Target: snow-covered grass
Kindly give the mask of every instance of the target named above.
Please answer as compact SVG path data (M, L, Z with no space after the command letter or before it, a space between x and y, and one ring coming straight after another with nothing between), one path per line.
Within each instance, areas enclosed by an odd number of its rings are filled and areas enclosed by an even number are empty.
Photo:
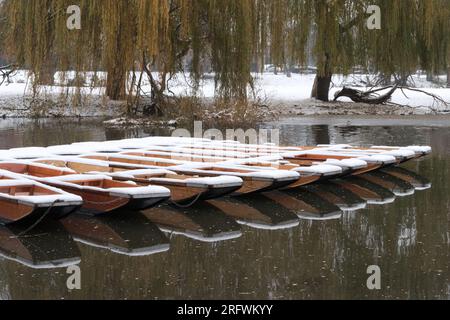
M283 74L264 73L255 75L255 81L258 95L262 96L280 105L289 104L307 105L312 103L310 95L315 75L311 74L292 74L290 78ZM443 104L437 104L433 98L425 94L418 92L397 90L393 96L392 102L413 108L421 109L424 114L424 110L435 111L445 111ZM30 92L30 82L28 78L28 72L23 70L17 72L11 79L12 83L6 84L0 87L0 105L7 99L22 97ZM333 86L330 92L330 98L334 98L334 93L344 86L357 87L362 90L369 89L368 84L373 76L367 75L355 75L347 76L337 75L332 78ZM450 89L444 87L445 77L440 78L441 85L427 81L425 75L416 75L412 77L412 81L415 86L440 97L450 103ZM75 88L58 86L67 83L75 77L75 72L69 72L62 76L61 72L55 75L56 86L42 88L46 93L57 95L68 92L75 92ZM177 74L169 83L170 90L174 95L186 96L191 94L191 88L185 75ZM215 90L213 75L209 74L205 76L200 85L199 95L204 98L213 98ZM87 72L83 74L86 78L87 86L81 89L82 95L101 97L104 92L104 88L98 88L92 89L88 86L92 81L94 74ZM97 81L105 81L106 73L98 72L96 76ZM144 90L151 91L148 83L144 82ZM349 101L342 97L339 101Z

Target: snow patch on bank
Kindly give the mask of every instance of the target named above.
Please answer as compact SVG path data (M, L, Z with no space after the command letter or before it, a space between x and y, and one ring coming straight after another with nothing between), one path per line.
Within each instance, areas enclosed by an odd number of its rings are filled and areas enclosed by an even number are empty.
M450 112L447 108L435 102L432 97L419 92L397 90L393 95L392 102L402 106L379 106L351 103L345 98L341 98L341 102L333 103L324 103L310 98L311 89L315 78L315 74L292 74L290 78L283 74L264 73L255 75L257 92L261 97L267 97L279 114L284 115L355 114L429 114L439 112ZM33 102L26 71L18 71L11 79L11 83L4 85L0 87L0 116L12 117L16 116L21 117L37 116L64 117L74 116L91 117L103 116L112 117L117 117L124 113L124 103L111 102L104 98L104 88L98 88L92 89L88 87L81 88L81 107L67 99L62 98L64 94L76 92L74 87L53 86L40 88L43 93L40 99L42 103L47 105L47 109L35 115L36 110L29 110ZM333 87L330 91L330 98L334 97L335 92L346 86L357 87L361 90L369 90L367 82L369 75L355 75L347 76L337 75L333 77ZM425 76L412 76L415 85L450 102L450 89L427 81ZM185 77L181 74L175 76L169 83L169 88L176 96L188 96L191 92L190 87ZM199 95L206 99L213 99L215 90L214 76L206 75L200 84ZM67 85L68 81L76 75L70 71L63 80L60 74L55 75L55 84L60 85ZM95 76L103 82L107 75L103 73L99 73ZM122 118L111 124L123 125L126 121ZM86 85L94 75L86 72ZM149 84L144 82L143 91L150 91Z

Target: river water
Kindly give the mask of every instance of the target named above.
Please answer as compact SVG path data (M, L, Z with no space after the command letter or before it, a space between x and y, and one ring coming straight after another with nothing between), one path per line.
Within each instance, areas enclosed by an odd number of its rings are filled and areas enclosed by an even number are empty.
M21 230L13 227L0 227L0 299L408 299L450 299L450 235L449 231L450 211L450 117L382 118L309 117L264 124L263 128L276 128L280 130L281 143L288 145L308 145L322 143L341 143L399 145L425 144L433 147L433 155L388 171L350 180L336 181L287 192L276 192L251 197L213 201L185 210L164 206L139 213L121 212L114 215L94 218L76 214L60 222L47 221L18 239ZM91 140L108 140L122 138L169 134L168 130L142 129L108 129L98 120L71 121L67 120L0 120L0 149L25 146L43 146ZM68 290L69 265L79 265L81 274L81 290ZM379 266L381 290L369 290L367 284L369 266Z

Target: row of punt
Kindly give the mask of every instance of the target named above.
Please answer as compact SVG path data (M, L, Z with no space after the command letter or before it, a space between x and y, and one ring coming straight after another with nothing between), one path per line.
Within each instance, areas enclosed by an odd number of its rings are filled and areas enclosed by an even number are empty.
M37 225L23 237L24 231L29 229L28 225L15 224L8 226L0 226L0 259L12 260L31 268L58 268L80 263L82 256L76 241L87 246L111 251L115 254L130 256L146 256L170 250L172 234L202 242L219 242L240 238L246 228L258 230L281 230L295 228L299 225L301 220L312 220L325 221L339 219L347 212L355 212L366 207L393 203L397 197L405 197L413 194L417 191L429 189L431 185L430 181L411 171L401 167L391 167L363 175L309 185L302 188L283 192L276 191L244 197L229 197L205 201L189 208L178 208L171 206L161 206L140 212L134 212L123 210L108 215L90 216L76 213L58 221L50 219Z
M314 147L279 147L271 145L259 145L243 144L233 141L217 141L201 139L158 137L102 142L89 142L43 148L22 148L0 151L0 223L7 224L28 220L33 221L48 216L59 218L64 217L77 210L92 214L103 214L121 209L132 210L145 210L166 201L178 207L188 207L199 201L214 199L229 195L245 195L276 190L294 189L317 181L358 175L419 158L431 153L431 148L421 146L399 147L375 146L368 148L357 148L347 145L321 145Z

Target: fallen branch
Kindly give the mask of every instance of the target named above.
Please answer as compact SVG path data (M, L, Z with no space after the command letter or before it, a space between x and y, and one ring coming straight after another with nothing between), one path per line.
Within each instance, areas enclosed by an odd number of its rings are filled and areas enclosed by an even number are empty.
M409 99L404 90L408 90L422 93L428 96L433 98L434 103L438 103L448 109L450 105L450 102L446 101L441 97L435 94L420 89L404 86L400 86L397 84L393 86L388 86L376 89L372 89L368 91L361 91L356 89L344 87L341 91L336 92L334 101L341 97L346 97L350 98L353 102L371 104L386 104L398 106L399 104L390 101L394 92L398 89L400 89L405 98ZM385 90L390 89L388 92L382 95L378 95L377 93ZM435 112L438 111L434 108L430 108Z
M348 97L353 101L358 103L377 104L384 104L388 102L391 98L393 93L397 90L398 86L394 85L395 86L391 86L374 90L368 91L362 91L350 88L345 87L340 91L336 93L334 101L341 97ZM385 94L380 96L375 93L386 89L391 87L391 90Z
M0 66L0 77L1 75L0 83L0 87L6 81L9 85L10 81L9 77L13 74L13 73L17 71L18 66L14 64L10 64L5 66Z

